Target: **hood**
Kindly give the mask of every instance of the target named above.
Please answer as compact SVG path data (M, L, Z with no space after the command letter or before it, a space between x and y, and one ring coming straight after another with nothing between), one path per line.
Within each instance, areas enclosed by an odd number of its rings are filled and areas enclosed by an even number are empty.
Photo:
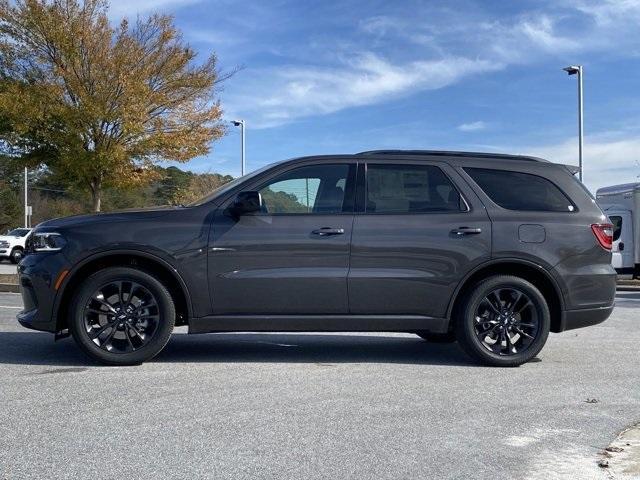
M43 229L51 230L51 229L71 227L86 224L91 224L95 223L147 219L160 217L172 212L185 208L178 206L161 206L157 207L153 207L134 209L128 209L106 213L88 214L65 217L49 220L36 225L38 230Z

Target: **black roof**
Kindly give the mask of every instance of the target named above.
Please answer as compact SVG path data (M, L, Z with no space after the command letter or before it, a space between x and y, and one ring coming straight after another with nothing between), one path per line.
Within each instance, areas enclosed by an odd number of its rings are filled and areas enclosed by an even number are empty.
M375 150L359 152L355 155L381 155L398 156L402 155L421 156L438 156L455 157L478 158L503 159L542 162L548 163L548 161L540 158L531 156L515 155L498 153L476 152L447 151L431 150L398 150Z

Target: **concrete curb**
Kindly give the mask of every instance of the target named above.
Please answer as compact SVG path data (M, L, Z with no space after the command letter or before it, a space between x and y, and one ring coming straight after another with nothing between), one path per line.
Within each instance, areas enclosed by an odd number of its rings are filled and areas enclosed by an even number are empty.
M604 450L600 452L599 457L598 465L602 468L608 469L610 474L611 478L628 479L637 479L640 475L640 423L625 430L608 446Z
M19 293L19 286L18 284L14 284L0 283L0 292L9 293Z

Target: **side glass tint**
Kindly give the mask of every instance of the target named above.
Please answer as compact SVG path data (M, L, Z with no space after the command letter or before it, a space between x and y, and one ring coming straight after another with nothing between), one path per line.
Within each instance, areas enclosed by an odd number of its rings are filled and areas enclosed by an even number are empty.
M335 165L322 165L301 167L285 173L261 187L259 191L262 196L265 214L326 214L341 213L345 204L345 192L349 170L349 164L337 164Z
M466 205L455 187L441 169L435 166L427 165L410 165L368 164L367 171L367 194L366 209L367 213L419 213L457 211L466 210Z
M491 200L505 209L527 211L570 212L575 211L575 206L569 199L557 186L547 179L537 175L505 170L474 168L464 168L465 172L470 176Z

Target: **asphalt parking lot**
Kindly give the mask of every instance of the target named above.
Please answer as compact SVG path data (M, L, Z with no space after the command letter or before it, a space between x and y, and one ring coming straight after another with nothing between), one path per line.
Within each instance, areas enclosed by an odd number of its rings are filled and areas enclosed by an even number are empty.
M0 274L15 274L17 270L17 265L13 264L8 260L0 259Z
M139 367L116 368L96 366L85 359L69 338L54 344L52 336L24 330L13 320L22 302L17 294L0 294L0 478L292 478L452 478L605 479L611 477L596 465L597 455L625 427L640 420L640 315L640 292L620 292L613 317L600 326L552 335L538 360L515 369L478 368L454 345L427 344L416 336L399 334L230 334L187 336L181 328L156 360Z

